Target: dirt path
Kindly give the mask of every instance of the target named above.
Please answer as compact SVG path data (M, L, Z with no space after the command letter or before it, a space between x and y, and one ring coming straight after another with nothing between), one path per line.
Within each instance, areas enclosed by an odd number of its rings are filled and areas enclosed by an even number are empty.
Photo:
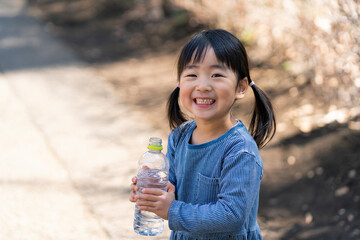
M140 238L133 230L134 205L128 201L130 180L137 172L137 160L145 150L151 136L166 137L152 127L139 112L133 109L116 94L110 85L73 54L69 48L43 30L36 19L28 16L26 11L21 8L10 16L0 17L0 41L2 45L0 56L1 128L0 144L2 148L0 155L0 199L2 206L0 216L0 239L136 239ZM170 231L166 228L161 236L152 239L168 239Z

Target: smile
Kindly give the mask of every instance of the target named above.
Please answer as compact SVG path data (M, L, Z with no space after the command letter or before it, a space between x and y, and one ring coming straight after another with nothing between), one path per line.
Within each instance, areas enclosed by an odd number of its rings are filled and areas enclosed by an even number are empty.
M196 104L205 105L210 105L214 103L216 101L213 99L203 99L198 98L194 99L194 100Z

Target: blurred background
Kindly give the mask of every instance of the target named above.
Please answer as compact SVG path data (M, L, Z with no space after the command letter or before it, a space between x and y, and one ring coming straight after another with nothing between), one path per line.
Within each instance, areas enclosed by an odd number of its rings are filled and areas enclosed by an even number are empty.
M268 94L272 100L276 111L277 135L261 152L264 162L264 177L262 182L259 213L259 221L265 239L342 239L351 240L360 239L360 47L360 3L356 0L337 1L333 0L314 0L310 1L294 0L216 0L208 1L194 0L27 0L26 6L31 16L39 21L43 31L61 41L82 61L104 81L130 110L141 113L141 118L166 139L169 129L166 117L165 106L168 95L176 86L176 62L180 49L196 31L211 28L223 28L233 33L245 44L251 65L251 75L256 84ZM246 123L250 120L253 98L250 90L246 99L235 106L235 115ZM83 195L88 194L80 183L79 190ZM110 239L122 239L115 232ZM136 172L134 166L130 175ZM122 194L122 198L127 198L127 194Z

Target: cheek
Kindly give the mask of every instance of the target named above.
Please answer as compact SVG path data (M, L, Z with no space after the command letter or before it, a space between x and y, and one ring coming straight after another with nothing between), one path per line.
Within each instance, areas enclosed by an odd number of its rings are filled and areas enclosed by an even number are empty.
M187 89L184 88L180 90L179 99L182 106L188 111L190 111L192 103L191 95L191 91L190 91Z
M189 101L187 100L191 99L191 91L185 87L182 87L180 90L179 96L181 101Z
M235 88L228 87L226 88L225 88L220 91L218 91L218 96L219 98L225 100L223 101L230 103L228 104L232 105L236 98L235 90L232 90Z

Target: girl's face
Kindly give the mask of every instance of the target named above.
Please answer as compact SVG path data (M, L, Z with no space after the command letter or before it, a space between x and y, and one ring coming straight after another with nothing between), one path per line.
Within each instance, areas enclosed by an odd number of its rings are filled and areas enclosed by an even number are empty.
M214 52L213 48L209 47L206 52L202 61L198 63L194 63L193 58L190 62L184 69L180 76L180 99L184 107L193 114L196 120L206 121L223 120L230 120L230 111L233 104L236 99L240 99L244 97L247 87L247 83L246 79L241 81L238 88L237 85L237 76L230 68L218 61Z

